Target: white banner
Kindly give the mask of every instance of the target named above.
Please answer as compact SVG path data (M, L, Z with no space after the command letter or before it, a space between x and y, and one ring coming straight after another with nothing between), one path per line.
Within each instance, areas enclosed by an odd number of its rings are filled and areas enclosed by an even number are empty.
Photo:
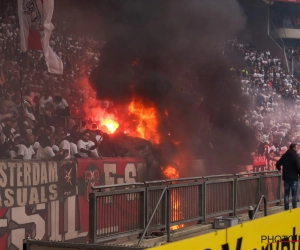
M52 17L54 8L54 0L18 0L18 10L20 29L20 34L21 50L24 52L31 49L43 50L47 66L50 73L61 74L63 73L63 65L62 61L49 46L49 42L52 31L55 28L51 22Z

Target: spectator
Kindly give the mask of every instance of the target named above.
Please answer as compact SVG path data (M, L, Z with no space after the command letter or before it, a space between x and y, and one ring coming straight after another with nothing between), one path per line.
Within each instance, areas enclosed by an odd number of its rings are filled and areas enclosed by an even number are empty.
M83 158L87 158L90 157L95 158L99 158L99 156L97 150L97 145L88 138L90 138L90 134L88 131L84 131L82 134L81 138L77 143L77 147L79 155Z
M49 91L45 91L44 95L43 95L39 101L39 108L40 120L40 124L45 125L50 124L51 118L51 113L50 109L53 102L53 100L49 93Z
M58 151L57 154L55 154L53 149L52 148L50 140L47 136L42 136L44 137L40 138L40 145L37 151L37 156L36 158L40 160L61 160L65 159L68 155L68 152L64 150Z
M29 142L26 142L24 138L20 138L19 143L17 146L18 147L17 156L13 158L15 159L30 160L35 153L35 152ZM16 139L15 137L15 141L16 143Z
M300 171L300 159L298 153L297 155L298 148L297 144L291 144L289 148L286 153L282 155L280 159L276 164L276 168L281 172L281 166L283 166L282 174L282 178L284 182L284 209L287 210L289 209L289 195L291 191L292 193L292 206L293 208L297 208L298 191L298 182Z
M58 116L70 116L70 110L68 105L65 99L64 99L60 96L55 96L54 99L54 107L55 115Z

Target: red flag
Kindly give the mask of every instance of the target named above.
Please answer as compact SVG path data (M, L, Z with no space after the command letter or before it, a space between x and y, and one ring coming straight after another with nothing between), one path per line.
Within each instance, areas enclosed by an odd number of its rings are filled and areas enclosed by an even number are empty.
M52 31L55 28L51 22L52 17L54 8L54 0L18 0L18 9L20 29L20 34L21 50L25 52L28 49L33 49L42 50L44 54L49 73L62 74L63 72L63 64L61 60L49 46L49 42Z

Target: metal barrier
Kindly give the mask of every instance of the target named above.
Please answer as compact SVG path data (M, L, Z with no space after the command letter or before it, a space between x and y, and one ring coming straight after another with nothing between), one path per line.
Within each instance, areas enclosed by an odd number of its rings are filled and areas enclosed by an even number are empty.
M205 196L204 203L205 201L204 222L206 217L207 218L219 216L225 214L232 214L234 211L234 180L233 175L226 175L222 176L219 176L219 178L226 178L228 179L208 180L214 176L204 177L208 179L204 183L204 188Z
M250 218L251 220L255 219L255 218L257 214L259 209L262 202L263 200L264 204L264 216L267 216L267 201L265 196L263 195L262 195L257 205L253 214L252 218Z
M248 174L241 174L236 175L235 182L235 209L234 213L245 210L250 206L255 205L259 198L263 195L265 196L269 204L277 204L281 203L282 198L282 194L281 192L282 188L282 184L281 175L276 171L266 171L261 173L255 172Z
M118 238L121 233L123 237L138 233L142 233L145 226L145 213L144 215L145 207L145 188L135 188L133 189L129 189L103 192L105 193L98 192L90 193L89 210L90 217L89 226L89 235L95 244L96 243Z
M123 237L134 235L141 235L138 247L144 237L157 230L166 231L168 236L168 241L170 241L170 227L191 222L206 222L208 218L212 218L222 215L235 215L239 212L247 210L250 205L255 205L261 196L267 197L269 207L282 201L282 187L281 174L276 171L267 171L259 173L252 173L237 175L221 175L159 181L122 185L111 185L107 191L108 186L102 186L94 187L90 194L89 219L90 223L89 234L89 239L90 243L97 243L104 242Z

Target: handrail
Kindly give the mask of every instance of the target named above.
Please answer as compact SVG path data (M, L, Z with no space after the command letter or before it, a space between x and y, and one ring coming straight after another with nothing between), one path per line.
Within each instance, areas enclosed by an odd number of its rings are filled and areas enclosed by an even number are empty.
M245 175L255 175L260 174L265 172L248 172L246 173L238 174L234 174L234 176L239 177Z
M253 216L252 216L251 220L255 219L257 213L261 204L262 200L264 201L264 216L267 216L267 201L265 195L262 195L254 212Z
M270 170L262 172L262 174L274 173L278 173L280 171L276 170Z
M200 179L201 179L205 178L200 176L198 177L191 177L183 178L169 179L164 180L167 182L171 182L178 181L176 182L181 181L189 181L193 180L196 181Z
M217 175L203 176L203 178L209 180L207 179L216 178L221 178L225 177L229 178L230 177L234 177L234 175L232 174L225 174L221 175Z
M165 187L163 190L163 191L153 211L145 229L137 245L137 247L139 247L143 239L144 238L147 231L150 225L150 223L151 223L155 213L156 213L157 210L163 197L165 193L168 188L169 187Z
M157 180L155 181L147 181L143 182L147 185L156 184L162 184L167 182L164 180Z
M140 182L141 183L137 182L135 183L131 183L119 184L105 185L97 186L93 186L92 185L91 190L95 190L104 189L111 188L122 187L135 186L140 185L144 185L144 183Z
M91 190L95 190L111 188L123 187L143 185L148 186L152 184L167 184L168 182L181 181L190 181L194 180L195 181L207 179L206 180L217 178L221 178L226 177L228 178L233 177L239 177L245 175L258 175L258 174L262 175L272 173L278 173L278 170L268 170L270 171L254 172L250 172L239 174L226 174L218 175L202 176L192 177L182 178L170 179L153 181L149 181L133 183L114 184L110 185L93 186L92 185Z

